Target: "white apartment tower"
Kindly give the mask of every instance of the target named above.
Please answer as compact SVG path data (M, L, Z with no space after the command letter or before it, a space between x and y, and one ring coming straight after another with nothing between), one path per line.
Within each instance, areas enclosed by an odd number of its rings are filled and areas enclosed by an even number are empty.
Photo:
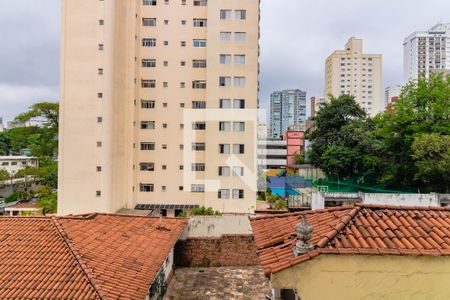
M342 94L346 94L353 95L358 103L366 110L369 115L373 116L383 111L384 107L383 101L382 80L382 55L378 54L363 54L363 40L351 37L345 46L345 50L338 50L333 52L326 60L325 77L325 89L326 101L330 102L330 95L337 97Z
M421 74L427 78L428 78L431 73L443 72L450 73L450 23L443 24L441 23L434 26L427 31L421 31L415 32L406 38L403 45L404 47L404 79L405 83L411 80L416 80Z
M255 206L257 111L258 104L259 0L63 0L62 33L60 151L58 215L93 212L115 212L123 208L152 210L169 216L194 207L205 206L226 213L253 213Z

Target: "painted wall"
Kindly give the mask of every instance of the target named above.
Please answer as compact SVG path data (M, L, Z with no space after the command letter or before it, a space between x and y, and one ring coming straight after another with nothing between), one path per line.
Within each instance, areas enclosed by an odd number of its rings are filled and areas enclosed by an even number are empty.
M342 255L321 255L314 259L272 275L271 282L274 289L295 289L302 300L333 299L396 299L449 299L450 291L450 257L396 256Z

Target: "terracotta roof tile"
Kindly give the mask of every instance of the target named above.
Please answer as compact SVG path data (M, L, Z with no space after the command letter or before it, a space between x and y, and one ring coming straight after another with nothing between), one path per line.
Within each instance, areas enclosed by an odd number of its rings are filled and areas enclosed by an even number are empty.
M186 225L188 221L180 219L164 219L164 229L158 229L159 218L121 216L100 214L82 217L48 218L30 218L6 217L0 218L0 299L144 299L155 276Z
M450 255L450 209L437 207L402 207L378 205L358 205L337 208L304 212L308 221L313 227L314 232L311 240L315 247L314 256L321 254L355 254L378 255L425 255L429 256L444 255ZM295 227L301 220L301 213L286 214L252 219L251 222L261 263L266 273L277 272L296 264L313 258L307 253L295 258L292 249L296 240Z

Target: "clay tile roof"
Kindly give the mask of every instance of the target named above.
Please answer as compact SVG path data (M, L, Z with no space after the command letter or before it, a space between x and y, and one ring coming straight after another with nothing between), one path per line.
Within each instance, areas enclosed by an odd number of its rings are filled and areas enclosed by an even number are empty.
M25 202L20 202L22 203L18 203L12 206L10 206L6 209L38 209L40 208L38 204L37 203Z
M318 254L353 254L376 255L425 255L429 256L450 255L450 209L437 207L405 207L357 204L356 206L350 206L305 212L307 221L312 225L314 230L311 242L315 245L315 255L311 255L311 251L295 258L292 248L296 241L295 227L301 220L302 212L278 215L258 217L251 219L251 223L260 261L266 274L275 273L313 258Z
M164 219L162 229L159 228L159 218L124 216L118 215L96 214L88 216L60 217L56 218L38 217L31 218L7 217L0 218L0 299L145 299L149 289L158 272L187 224L187 220L171 218Z

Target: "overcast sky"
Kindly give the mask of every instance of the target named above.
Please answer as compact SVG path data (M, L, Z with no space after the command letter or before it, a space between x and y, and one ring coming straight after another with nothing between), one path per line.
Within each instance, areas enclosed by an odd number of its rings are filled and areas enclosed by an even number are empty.
M323 94L324 84L324 62L327 56L337 49L343 49L348 38L352 36L364 39L364 52L383 54L384 78L384 86L402 83L403 60L402 43L404 38L414 31L427 29L439 21L450 22L450 0L313 0L261 0L261 89L260 98L263 108L267 106L270 91L291 88L298 88L307 91L307 97ZM0 0L0 115L9 120L36 101L58 101L59 69L60 0Z

